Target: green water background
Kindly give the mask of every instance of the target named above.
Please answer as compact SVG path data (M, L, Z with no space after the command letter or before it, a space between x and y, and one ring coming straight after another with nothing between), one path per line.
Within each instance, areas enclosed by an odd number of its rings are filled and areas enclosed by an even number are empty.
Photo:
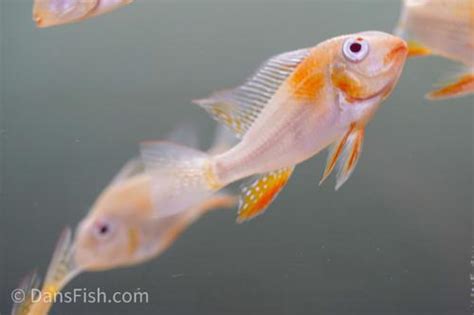
M234 224L235 210L215 212L201 219L158 259L138 267L80 276L68 288L101 288L108 292L140 289L149 293L151 303L126 305L90 304L57 305L52 314L195 314L218 315L349 314L464 315L469 313L469 262L472 239L473 185L473 97L433 103L422 98L431 85L459 69L457 64L438 58L410 60L397 88L368 127L362 157L352 178L336 194L331 181L318 188L325 161L324 153L299 166L286 189L264 216L244 225ZM31 2L23 0L0 0L1 67L1 126L0 313L10 312L10 292L26 272L36 267L44 273L57 237L65 225L75 225L120 166L136 153L139 140L158 139L184 120L194 122L199 128L204 144L211 142L214 125L205 112L189 102L193 99L207 96L211 91L237 85L255 70L258 64L275 53L310 46L335 35L373 29L391 32L399 12L399 1L229 1L136 1L133 5L105 16L75 25L39 30L31 22Z

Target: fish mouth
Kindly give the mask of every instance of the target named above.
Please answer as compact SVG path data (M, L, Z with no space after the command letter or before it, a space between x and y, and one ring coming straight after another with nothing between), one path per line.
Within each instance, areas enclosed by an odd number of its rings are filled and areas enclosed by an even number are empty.
M402 72L403 66L408 54L408 44L404 41L400 41L393 49L389 51L384 60L385 69L381 72L380 79L382 80L384 76L390 75L393 77L379 90L370 95L367 96L359 100L371 100L377 98L385 99L391 92L395 86ZM391 75L390 72L396 72L395 74Z
M74 246L72 240L72 232L71 228L67 227L63 231L58 241L55 249L44 281L43 290L56 294L62 290L67 284L83 270L76 262L74 256Z
M400 43L398 44L384 56L384 62L385 68L388 69L384 72L390 71L395 68L400 66L406 59L408 54L408 44L404 41L400 40Z
M34 13L33 16L33 20L35 23L37 27L42 27L43 25L43 19L40 14L36 13Z

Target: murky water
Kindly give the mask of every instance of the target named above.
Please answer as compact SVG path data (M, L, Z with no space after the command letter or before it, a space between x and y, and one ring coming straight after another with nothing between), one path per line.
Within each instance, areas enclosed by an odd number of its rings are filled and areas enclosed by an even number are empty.
M421 97L434 83L460 67L439 57L409 61L399 85L368 128L363 155L350 181L336 194L331 183L318 187L326 155L321 155L298 167L290 183L265 215L245 225L234 225L235 211L213 212L195 224L160 258L138 267L80 276L66 288L102 289L108 292L142 289L150 294L149 304L64 304L55 306L52 314L204 314L209 315L258 314L348 314L469 315L473 200L473 97L430 104ZM31 2L23 0L0 0L1 4L1 146L0 314L8 313L11 307L10 292L26 272L36 267L44 273L57 237L64 225L75 225L120 166L136 153L139 140L160 138L183 120L194 122L200 129L204 143L210 143L214 125L203 110L190 103L191 99L207 96L211 91L237 85L262 61L276 53L309 46L336 35L371 29L391 31L397 19L400 1L207 1L168 1L142 0L114 13L76 25L39 30L31 22Z

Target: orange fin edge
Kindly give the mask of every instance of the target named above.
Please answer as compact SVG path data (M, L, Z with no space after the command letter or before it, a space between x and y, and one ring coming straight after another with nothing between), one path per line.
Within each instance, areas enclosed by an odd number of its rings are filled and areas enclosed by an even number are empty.
M239 202L239 208L237 222L241 223L252 219L259 215L263 214L266 209L277 196L287 183L295 167L288 167L261 175L258 179L243 187Z
M337 161L341 155L343 151L344 147L351 132L354 130L355 126L353 123L345 134L338 142L333 144L330 149L329 152L327 160L326 165L322 178L319 183L319 185L322 185L323 183L329 176L332 172L336 165Z
M336 168L336 191L345 183L352 173L358 161L362 147L365 130L362 126L358 126L354 123L349 128L349 129L340 140L334 143L331 147L323 176L320 182L320 185L328 178L332 171Z
M349 134L345 148L340 160L340 165L338 165L337 180L335 189L337 190L348 180L355 168L359 159L362 148L365 132L365 128L356 128Z
M426 47L420 43L415 41L409 41L407 42L408 46L408 56L409 58L414 57L418 57L427 56L432 54L432 50Z
M474 93L474 73L469 73L461 76L454 82L448 84L442 87L427 94L425 97L430 100L442 100L444 99L458 97Z

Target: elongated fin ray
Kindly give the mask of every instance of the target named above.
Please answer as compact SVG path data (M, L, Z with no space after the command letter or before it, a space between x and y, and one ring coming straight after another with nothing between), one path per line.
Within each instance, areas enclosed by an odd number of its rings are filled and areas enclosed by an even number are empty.
M15 303L11 311L11 315L26 315L30 314L31 307L33 302L34 294L33 289L39 289L40 282L40 278L37 272L35 271L26 276L21 282L18 288L19 292L23 293L23 298L24 296L23 302Z
M319 185L321 185L329 176L335 167L339 158L344 150L344 146L345 146L348 138L352 131L353 131L355 127L356 126L352 125L351 126L344 136L338 141L331 145L328 156L325 169L323 175L322 179L320 181Z
M242 187L241 196L240 196L238 216L237 221L239 223L250 220L263 213L266 209L273 201L286 184L288 181L295 167L288 167L262 175L248 185Z
M355 128L349 135L347 139L346 144L336 167L336 190L338 190L348 179L354 170L357 164L362 148L364 136L364 128Z
M73 260L72 254L72 232L69 227L64 229L59 239L53 254L45 279L42 289L44 293L48 293L53 296L59 292L68 282L80 272Z
M194 149L167 142L146 142L141 144L141 154L147 170L152 179L152 197L158 216L165 216L174 215L204 200L221 187L216 181L208 165L209 156L205 153Z
M463 96L474 93L474 72L461 75L457 80L427 94L425 97L430 100L440 100L457 97Z
M192 101L207 110L213 118L227 126L240 138L244 135L259 115L265 106L282 84L301 62L309 53L309 49L303 49L281 54L269 59L257 70L255 74L242 85L234 89L219 91L213 94L209 98Z
M334 169L336 169L336 190L340 188L345 183L352 173L358 161L362 148L364 133L364 128L352 125L342 138L331 146L328 157L325 170L322 178L320 184L324 182Z

